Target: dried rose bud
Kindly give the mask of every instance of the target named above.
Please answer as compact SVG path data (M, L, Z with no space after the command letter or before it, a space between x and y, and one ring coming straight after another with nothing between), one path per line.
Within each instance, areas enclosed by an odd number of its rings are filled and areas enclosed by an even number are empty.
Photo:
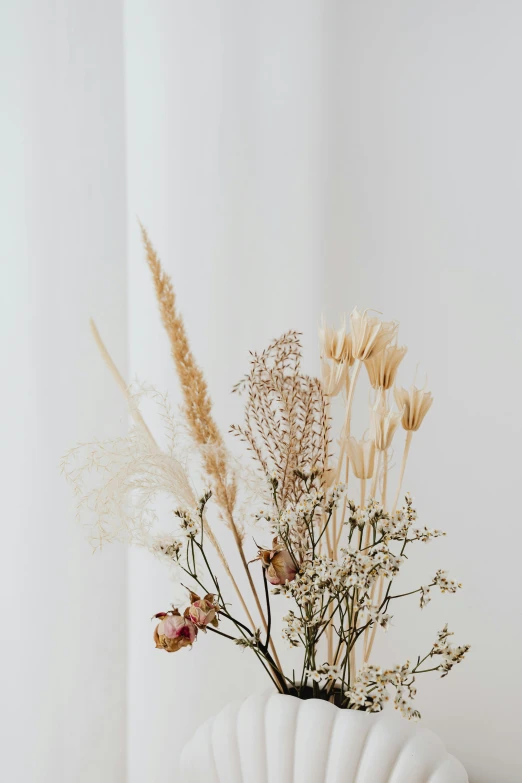
M202 599L194 593L190 593L190 598L191 604L185 612L185 617L187 617L199 628L205 630L207 625L211 625L215 627L218 625L217 612L218 608L215 602L217 598L212 594L208 594Z
M276 536L273 541L271 550L259 550L259 556L258 556L266 570L268 582L273 585L282 585L295 579L297 569L293 559L289 552L283 545L279 544Z
M160 622L155 629L154 634L154 639L156 644L156 648L163 649L169 652L175 652L184 647L192 645L196 638L198 629L194 623L189 619L180 615L177 609L169 613L160 613L155 617L162 618Z

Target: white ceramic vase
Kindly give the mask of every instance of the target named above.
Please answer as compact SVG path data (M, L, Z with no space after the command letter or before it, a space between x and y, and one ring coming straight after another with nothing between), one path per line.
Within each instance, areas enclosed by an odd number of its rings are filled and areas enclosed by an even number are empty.
M342 710L329 703L314 699L306 701L272 692L267 692L227 706L220 713L203 724L183 749L181 761L181 779L186 783L468 783L467 774L459 761L447 753L440 739L432 732L404 719L392 710L371 714L355 711Z

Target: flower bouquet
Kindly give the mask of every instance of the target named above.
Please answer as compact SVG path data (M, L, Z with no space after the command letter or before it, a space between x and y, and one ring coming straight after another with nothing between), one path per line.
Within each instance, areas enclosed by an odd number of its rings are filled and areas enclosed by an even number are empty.
M431 671L445 677L464 657L470 646L453 646L447 625L439 633L430 648L415 659L386 669L370 662L376 634L388 627L396 600L417 595L421 609L429 602L433 589L454 594L461 586L441 569L423 585L401 593L393 587L412 549L444 533L419 524L410 496L401 491L413 434L418 431L433 402L431 393L412 385L408 390L396 385L396 374L407 349L397 344L398 323L383 321L355 308L349 317L350 331L343 326L336 332L324 324L320 330L321 378L311 377L302 371L299 333L290 330L251 358L250 371L232 391L244 399L244 420L230 429L252 457L248 467L234 459L214 419L211 400L203 373L194 359L173 289L146 232L142 229L145 251L184 400L180 416L173 414L165 397L148 388L128 389L93 324L93 333L104 358L127 396L132 423L128 436L116 440L78 445L63 458L63 469L78 496L78 516L87 520L94 545L117 540L146 547L171 566L186 590L186 599L155 615L154 641L157 649L171 653L199 644L207 631L248 650L263 668L278 692L302 698L324 700L346 709L378 713L389 699L407 719L420 717L414 706L417 676ZM359 441L351 434L354 393L363 373L370 386L369 433ZM161 447L147 426L139 407L144 394L154 397L166 428ZM395 489L390 488L392 443L401 429L406 433ZM243 590L224 552L223 536L234 544L248 592ZM160 494L168 497L171 511L167 532L159 533L155 501ZM279 659L282 642L301 652L299 667L288 672ZM273 617L272 603L286 599L289 607L279 630Z

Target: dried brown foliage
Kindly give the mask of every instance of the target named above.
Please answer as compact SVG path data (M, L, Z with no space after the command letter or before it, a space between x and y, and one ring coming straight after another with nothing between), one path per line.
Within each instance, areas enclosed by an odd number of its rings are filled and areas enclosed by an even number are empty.
M315 472L324 481L329 443L329 425L326 403L319 379L303 374L300 367L302 351L298 332L290 331L273 341L261 354L252 354L252 366L249 375L235 387L235 391L247 393L244 425L232 427L232 431L246 442L265 474L272 483L279 507L298 501L305 488L303 477Z

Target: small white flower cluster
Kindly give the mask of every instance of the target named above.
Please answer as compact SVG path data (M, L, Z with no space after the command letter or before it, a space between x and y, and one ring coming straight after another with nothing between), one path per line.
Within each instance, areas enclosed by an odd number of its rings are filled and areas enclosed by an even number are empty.
M306 563L293 581L274 589L274 594L282 593L296 600L299 605L313 607L314 611L319 608L323 599L336 594L345 592L351 588L356 588L362 591L368 591L379 577L392 578L397 575L404 559L390 551L386 544L382 543L368 549L366 553L354 548L350 547L341 550L342 558L339 562L323 554Z
M238 646L245 648L257 649L261 643L261 631L258 629L256 629L255 633L251 636L247 638L243 637L237 638L233 642Z
M430 529L425 526L421 528L416 528L412 530L409 539L410 541L414 541L418 540L426 543L433 538L441 537L447 535L444 531L437 529Z
M331 487L327 494L326 505L326 509L330 511L337 507L341 498L344 494L346 490L346 483L339 482Z
M409 539L409 534L412 529L413 524L417 519L417 513L412 504L411 496L406 495L406 504L402 509L397 509L389 521L389 531L383 524L383 532L388 533L393 540L417 540L414 538Z
M351 526L356 526L360 529L364 528L366 524L373 524L377 522L382 518L388 518L384 511L383 507L375 500L370 498L365 507L356 506L352 501L348 501L348 505L350 513L344 523Z
M373 624L377 624L379 626L385 631L387 631L391 620L391 615L379 611L379 606L370 605L366 607L369 618Z
M408 506L398 510L392 515L386 512L381 504L370 498L366 506L356 506L349 500L348 505L350 513L344 523L363 531L369 524L384 541L395 540L403 540L407 537L413 522L416 518L416 513L414 509Z
M432 651L432 655L440 655L444 657L439 667L442 672L442 677L446 677L453 667L453 666L461 662L466 654L470 650L470 645L452 646L448 641L448 637L453 635L453 632L449 632L447 623L442 630L438 632L438 638L433 647Z
M369 664L365 664L358 673L354 685L345 693L349 700L349 707L362 708L370 712L377 712L382 710L385 703L391 699L388 690L390 686L395 687L394 705L405 718L417 720L420 716L419 712L412 707L411 703L416 694L415 681L409 660L402 666L398 666L388 670L383 670L379 667Z
M420 608L423 609L431 600L431 585L423 585L420 589Z
M448 592L449 593L456 593L458 589L462 587L462 583L458 583L454 580L448 578L448 572L444 570L438 570L433 580L434 585L437 585L440 589L442 593Z
M193 537L199 534L201 529L200 520L196 515L185 510L180 509L175 511L175 515L179 520L179 526L182 532L189 537Z
M168 534L155 536L150 547L152 552L157 555L170 561L177 561L183 546L182 542L178 539Z
M254 515L256 521L263 520L269 524L272 530L273 534L290 546L295 556L301 561L305 558L312 544L310 537L310 530L312 526L316 526L320 510L331 511L334 505L339 499L341 491L339 487L335 488L326 496L323 489L312 487L308 493L302 495L298 503L288 505L278 513L264 509Z
M278 514L266 509L262 509L253 515L256 521L264 520L271 526L275 534L286 536L306 518L310 522L319 508L327 512L331 511L338 505L339 501L346 489L346 485L342 483L337 483L326 493L320 488L313 488L307 493L302 495L298 503L294 505L289 504Z
M448 578L448 572L443 570L438 570L431 584L421 586L420 591L420 609L424 608L431 600L431 587L438 586L442 593L456 593L462 586L462 584Z
M261 508L261 509L253 514L253 517L256 522L261 521L265 521L269 524L273 526L278 521L278 516L270 511L266 509Z
M288 597L295 599L299 606L307 608L313 614L319 611L324 598L341 591L346 582L346 575L341 564L325 556L321 556L307 563L293 581L277 587L273 590L274 595L281 593Z
M312 488L311 491L303 495L295 507L295 512L301 516L309 515L315 511L318 507L322 507L325 499L325 494L322 488Z
M363 530L367 525L371 525L384 541L393 540L402 541L406 539L410 542L417 541L427 542L433 538L445 535L443 531L436 529L430 529L426 526L413 528L413 524L417 517L417 512L412 506L411 497L406 496L406 504L403 508L396 511L391 515L385 512L381 504L371 498L365 507L358 507L349 501L350 514L344 523Z
M326 663L314 669L307 669L305 672L306 676L318 683L324 685L339 678L341 674L341 667L337 665L331 665Z
M304 625L302 620L296 616L294 612L290 611L287 615L282 618L287 625L283 628L282 637L288 642L290 646L295 647L299 646L301 642L299 637L304 635Z

